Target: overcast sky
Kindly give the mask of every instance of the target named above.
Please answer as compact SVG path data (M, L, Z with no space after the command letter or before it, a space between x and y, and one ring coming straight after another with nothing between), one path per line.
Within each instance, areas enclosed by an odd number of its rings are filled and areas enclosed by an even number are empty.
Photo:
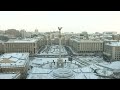
M38 32L54 31L58 30L57 28L58 26L62 26L63 27L62 32L78 32L86 31L90 33L96 32L111 31L118 31L116 32L120 33L120 11L0 11L0 30L13 29L17 29L19 30L24 29L27 31L34 31L36 28L40 31Z

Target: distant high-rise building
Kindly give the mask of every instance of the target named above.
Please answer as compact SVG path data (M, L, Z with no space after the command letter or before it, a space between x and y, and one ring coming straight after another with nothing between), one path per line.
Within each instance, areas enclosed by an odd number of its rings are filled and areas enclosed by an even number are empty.
M15 29L9 29L5 31L5 35L6 34L12 37L12 36L15 37L20 37L21 35L19 31Z
M112 35L113 40L118 40L119 42L120 38L120 34L115 34L117 35Z
M107 32L103 32L103 35L107 35L105 34L109 35L113 35L118 33L114 31L113 32L109 31Z
M31 37L33 33L31 32L26 32L26 36L27 38L31 38Z
M35 29L35 34L38 35L39 34L38 29Z
M20 31L22 39L23 38L25 38L27 33L26 32L24 29Z
M0 35L6 34L5 33L5 31L1 30L0 31Z
M88 33L85 31L79 34L81 35L79 36L81 40L82 39L88 39Z

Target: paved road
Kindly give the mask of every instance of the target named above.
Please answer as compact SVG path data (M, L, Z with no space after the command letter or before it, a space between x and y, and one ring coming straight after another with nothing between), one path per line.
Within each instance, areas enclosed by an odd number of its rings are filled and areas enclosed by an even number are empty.
M73 53L73 52L68 46L64 46L69 56L78 56L78 55Z
M38 53L39 53L46 47L44 46L43 46L39 49Z
M32 57L45 58L59 58L59 55L43 55L37 54L34 56ZM66 46L64 46L66 51L67 51L68 55L61 55L62 58L67 58L71 56L72 55L73 56L77 56L75 55L74 55L70 48ZM40 48L42 49L39 50L39 52L45 48L44 46Z
M72 51L71 51L69 47L65 46L64 46L69 56L73 55L72 56L74 55Z
M34 57L47 58L59 58L59 55L38 55L40 54L34 56ZM66 58L70 56L68 55L61 55L62 58Z

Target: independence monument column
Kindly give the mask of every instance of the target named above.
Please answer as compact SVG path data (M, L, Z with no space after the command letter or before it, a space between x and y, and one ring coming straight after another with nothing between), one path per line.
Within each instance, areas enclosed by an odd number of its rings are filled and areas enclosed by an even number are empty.
M59 31L59 57L57 61L57 68L62 68L63 66L63 61L61 57L61 31L62 27L58 27Z

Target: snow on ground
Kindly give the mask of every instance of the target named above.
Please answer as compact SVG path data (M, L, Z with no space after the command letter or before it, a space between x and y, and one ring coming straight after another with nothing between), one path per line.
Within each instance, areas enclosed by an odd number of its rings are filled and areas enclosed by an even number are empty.
M27 78L28 79L53 79L55 78L51 75L53 75L53 71L52 70L49 74L45 73L47 74L43 73L30 73ZM91 73L85 72L87 73L83 72L80 72L79 70L79 74L77 71L77 73L73 72L74 76L74 79L97 79L100 78L93 73ZM42 72L42 70L40 71ZM36 68L36 70L37 70L37 69Z
M27 79L54 79L52 75L54 70L57 70L55 69L50 69L40 68L34 67L31 72L28 76ZM74 74L74 79L100 79L100 77L95 75L95 73L93 73L92 69L89 67L86 67L82 68L72 69L72 70Z
M73 69L74 72L79 73L83 73L81 72L87 73L91 73L92 71L93 70L89 67L85 67L83 68Z
M80 63L74 60L73 59L72 63L76 63L76 64L80 65Z
M84 74L86 77L86 79L97 79L100 78L93 73L84 73Z
M27 78L28 79L55 79L53 77L48 74L29 74Z
M31 73L38 74L48 74L53 70L41 68L35 67L33 68L32 69Z
M115 62L107 63L108 62L103 63L99 63L99 65L113 69L115 69L120 70L120 61L113 61Z
M110 71L103 69L104 70L99 70L95 71L97 72L97 74L104 76L109 76L113 74L113 73L114 72Z
M86 56L88 57L82 57L80 56L78 57L74 59L73 59L72 63L77 63L75 64L82 66L80 67L84 67L94 64L101 62L103 62L103 59L102 58L94 57L90 57ZM31 65L34 66L43 64L53 62L54 59L54 63L55 61L56 63L58 58L35 58L35 59L31 61ZM63 62L65 62L66 59L66 62L71 62L67 59L69 58L63 58ZM100 62L97 62L98 61Z
M40 55L59 55L59 45L53 45L55 46L50 46L47 48L46 46L45 49L40 52ZM61 46L61 55L67 55L67 52L63 46Z
M74 52L74 50L69 46L66 47L70 47L69 48L72 52L73 54L78 55L80 55L78 53Z
M55 61L56 63L58 58L35 58L35 59L31 61L31 65L37 65L47 63L49 62L53 62L54 59L54 63ZM68 58L62 58L64 63L65 61L66 59L66 62L68 62Z
M104 67L99 66L95 64L93 64L89 66L91 68L95 70L98 69L104 69Z
M76 74L76 78L75 76L76 80L77 78L84 79L103 79L104 78L105 80L105 77L100 77L103 76L109 76L113 74L113 72L106 69L106 68L95 65L91 65L89 66L77 69L72 70L75 72L75 73L78 73L78 75ZM93 71L96 70L96 73ZM96 76L99 75L102 75L100 76ZM97 75L96 75L96 74L97 74Z
M78 57L74 57L73 60L78 62L82 67L92 65L90 64L94 64L104 62L103 58L91 56L76 56Z
M77 73L81 73L81 72L80 68L76 69L73 69L73 72Z
M89 67L84 67L80 69L82 70L80 71L85 72L92 72L92 69Z
M75 74L74 79L85 79L87 78L83 75L85 74L79 73L80 74L75 73L74 76Z
M63 65L64 68L73 69L79 68L79 66L73 63L69 62L65 63ZM44 65L43 64L42 68L49 69L49 68L52 69L56 69L57 67L57 63L49 63Z
M97 79L100 78L93 73L78 73L80 74L75 73L75 79Z
M72 69L72 70L74 74L74 79L103 79L104 77L97 76L95 72L93 71L95 71L100 75L107 76L112 74L112 71L108 71L110 70L106 68L106 67L114 69L120 69L120 61L116 61L111 63L108 63L103 60L104 59L98 56L94 57L96 56L76 56L78 57L73 57L73 61L72 62L68 61L68 58L63 58L63 62L65 62L65 59L67 63L64 63L64 68ZM35 59L31 61L31 65L34 66L30 73L29 74L28 78L26 79L55 79L52 77L52 73L57 67L57 63L56 63L58 58L35 58ZM52 49L50 53L53 52L58 52L59 52L56 48L56 51L53 50L55 49ZM40 68L39 65L44 65L40 67L42 68ZM54 48L55 48L55 46L51 47ZM78 67L78 65L80 66L82 67ZM54 61L55 63L52 62Z
M103 62L104 61L103 58L99 57L91 56L78 56L77 55L76 60L77 58L83 60L90 62L98 63L99 62Z

